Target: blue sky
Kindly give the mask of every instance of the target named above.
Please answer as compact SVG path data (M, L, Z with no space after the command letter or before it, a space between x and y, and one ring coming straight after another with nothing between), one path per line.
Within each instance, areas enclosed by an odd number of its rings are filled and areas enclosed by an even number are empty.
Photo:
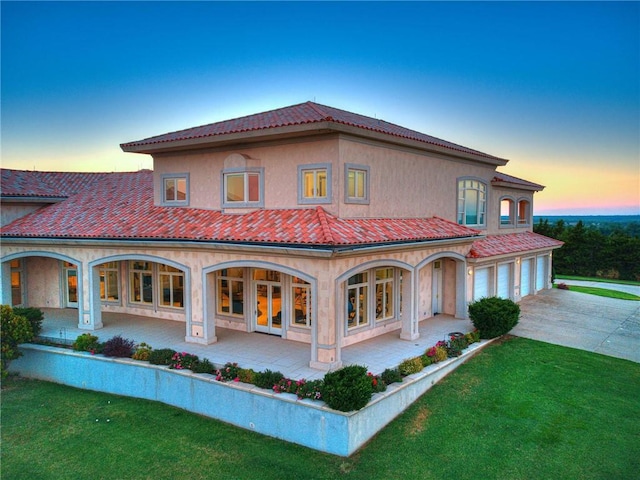
M124 171L153 167L150 157L121 152L119 143L311 100L379 118L511 160L501 171L548 186L536 195L534 214L640 214L640 2L410 2L406 3L368 2L179 2L2 2L2 167L22 169L96 171Z

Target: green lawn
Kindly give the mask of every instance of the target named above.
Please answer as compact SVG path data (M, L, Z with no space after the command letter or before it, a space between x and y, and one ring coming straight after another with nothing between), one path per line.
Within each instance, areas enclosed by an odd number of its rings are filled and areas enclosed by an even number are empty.
M573 285L567 285L568 289L571 291L593 295L624 300L640 301L640 297L636 295L630 293L622 292L615 290L608 289L596 287L581 286ZM554 284L553 288L558 288L558 284Z
M560 275L555 275L556 280L573 280L588 281L604 283L613 283L629 285L640 285L640 282L636 281L626 280L622 280L608 279L596 277L584 277L580 276Z
M595 354L514 337L485 348L481 353L440 382L354 456L346 459L325 454L263 436L153 402L131 399L19 378L7 380L2 392L2 478L13 479L247 479L511 479L637 479L640 463L640 364Z

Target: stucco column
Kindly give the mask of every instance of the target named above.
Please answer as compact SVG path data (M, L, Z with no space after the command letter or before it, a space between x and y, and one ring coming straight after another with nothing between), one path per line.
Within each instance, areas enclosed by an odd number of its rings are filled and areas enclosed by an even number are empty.
M417 293L418 283L416 279L419 271L415 268L413 272L404 271L403 281L401 286L402 290L402 326L400 338L404 340L414 340L419 338L419 320L418 291Z
M0 300L1 304L12 305L11 280L11 262L7 261L1 264L2 268L1 274L0 289Z
M207 345L217 342L215 328L215 277L213 273L204 273L200 266L195 266L185 271L184 302L186 325L186 331L185 342Z
M77 265L78 273L78 295L79 323L78 328L88 330L93 330L103 328L101 312L100 285L100 278L99 267L83 263Z
M344 292L334 279L319 278L316 291L312 293L316 295L318 307L313 319L312 332L311 359L309 367L326 371L342 367L341 354L341 348L342 330L346 308L340 306L345 305Z
M456 260L456 303L455 301L456 308L455 317L458 318L464 319L468 318L468 301L469 303L468 292L472 291L468 284L473 281L473 277L468 275L468 266L466 262L458 260Z

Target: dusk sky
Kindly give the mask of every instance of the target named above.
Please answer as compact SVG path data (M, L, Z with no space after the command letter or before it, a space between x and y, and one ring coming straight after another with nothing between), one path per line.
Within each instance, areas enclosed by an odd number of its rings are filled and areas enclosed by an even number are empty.
M406 3L366 2L275 3L269 2L2 2L1 101L2 164L3 168L66 171L128 171L153 167L150 156L122 152L119 143L308 101L319 103L378 118L510 160L500 171L547 186L534 197L534 214L640 214L640 2L410 2Z

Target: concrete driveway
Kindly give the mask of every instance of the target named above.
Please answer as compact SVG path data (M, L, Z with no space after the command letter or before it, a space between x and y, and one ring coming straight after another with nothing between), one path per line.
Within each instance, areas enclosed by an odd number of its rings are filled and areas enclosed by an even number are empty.
M521 315L519 323L510 333L519 336L625 359L640 363L640 302L607 298L571 291L553 289L541 292L534 296L525 297L520 303Z

